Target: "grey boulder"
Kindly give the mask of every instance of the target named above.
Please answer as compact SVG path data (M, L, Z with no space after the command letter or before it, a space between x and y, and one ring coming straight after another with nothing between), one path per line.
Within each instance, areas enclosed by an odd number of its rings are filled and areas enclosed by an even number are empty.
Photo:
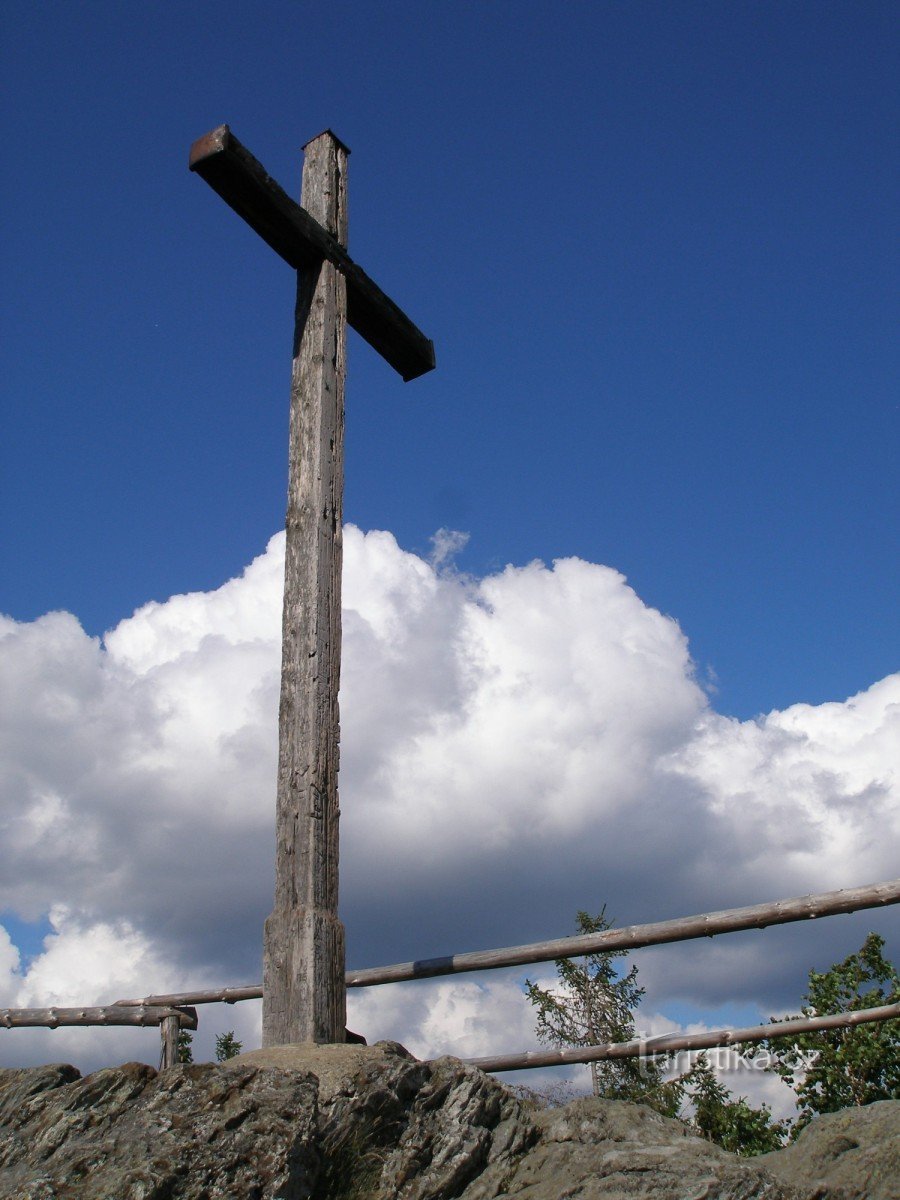
M795 1147L758 1159L741 1159L692 1134L685 1126L638 1105L585 1098L556 1110L536 1111L493 1078L452 1058L420 1063L394 1042L373 1046L284 1046L253 1052L225 1063L173 1067L161 1072L135 1062L82 1077L69 1065L0 1071L0 1196L5 1200L360 1200L535 1200L647 1198L681 1200L890 1200L896 1176L899 1101L815 1121Z

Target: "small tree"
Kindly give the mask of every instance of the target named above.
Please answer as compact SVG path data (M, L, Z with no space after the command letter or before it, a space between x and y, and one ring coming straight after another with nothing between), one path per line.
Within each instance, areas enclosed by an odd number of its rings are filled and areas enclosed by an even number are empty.
M742 1097L735 1100L713 1072L706 1056L702 1054L690 1071L671 1080L663 1077L673 1061L671 1055L648 1058L605 1059L590 1063L593 1095L647 1104L666 1116L680 1117L703 1135L738 1154L753 1155L781 1146L788 1123L774 1121L766 1104L756 1110ZM559 959L555 963L560 983L553 989L543 989L526 979L527 997L537 1009L537 1037L543 1042L558 1046L590 1046L635 1039L634 1011L645 992L637 983L637 966L620 976L614 961L627 955L625 950L591 953L577 960ZM595 918L584 912L577 913L577 931L584 935L612 928L604 909ZM540 1092L532 1092L532 1099L540 1101ZM691 1114L684 1113L686 1102L690 1102Z
M241 1053L243 1043L235 1038L234 1031L229 1031L216 1037L215 1051L216 1061L222 1062L235 1057Z
M193 1063L192 1043L193 1035L190 1031L183 1028L179 1030L177 1041L176 1056L176 1062L186 1064Z
M537 1010L537 1035L540 1041L557 1046L591 1046L630 1040L635 1037L634 1012L645 991L638 986L636 965L620 977L614 963L627 953L622 950L590 954L576 960L565 958L555 961L559 984L556 988L543 989L526 979L527 997ZM662 1077L670 1059L663 1057L655 1059L606 1059L590 1063L593 1095L648 1103L671 1116L677 1113L680 1097ZM611 928L612 922L605 916L605 907L595 918L583 911L576 913L577 933L590 934Z
M900 1099L900 1018L770 1040L766 1045L772 1057L770 1068L791 1085L798 1096L799 1116L791 1135L795 1136L816 1114L867 1104L880 1099ZM867 937L861 949L822 974L811 970L801 1016L810 1017L847 1010L854 1011L900 1002L900 976L883 954L884 939L872 931Z
M743 1096L735 1099L713 1070L705 1053L701 1053L693 1067L679 1080L693 1105L693 1114L685 1119L700 1134L731 1152L746 1156L766 1153L782 1147L789 1128L789 1121L774 1121L769 1106L763 1103L760 1108L753 1108Z

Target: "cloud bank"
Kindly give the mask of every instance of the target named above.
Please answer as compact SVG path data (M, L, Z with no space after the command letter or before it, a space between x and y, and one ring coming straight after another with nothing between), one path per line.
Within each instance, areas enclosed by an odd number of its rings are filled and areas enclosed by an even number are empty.
M717 714L694 676L687 638L674 620L645 605L618 571L574 558L510 568L476 581L454 572L451 558L460 541L442 530L430 561L401 549L390 533L345 529L341 792L342 904L351 964L361 966L563 935L577 910L607 908L620 924L891 878L900 817L896 745L900 744L900 675L889 676L856 697L814 707L801 704L745 722ZM51 922L44 950L26 963L0 924L0 1004L102 1003L128 992L259 982L262 922L271 906L283 534L239 576L217 590L146 605L100 640L86 636L74 615L56 611L27 624L0 617L0 911ZM810 965L823 968L858 946L868 927L897 931L892 913L879 913L644 952L639 961L649 1014L753 1004L763 1013L796 1004ZM517 976L505 975L372 990L352 998L353 1021L367 1035L396 1037L421 1054L524 1049L534 1041ZM139 1056L134 1030L4 1034L4 1062L45 1059L49 1042L80 1060ZM256 1005L225 1016L249 1040L259 1036Z

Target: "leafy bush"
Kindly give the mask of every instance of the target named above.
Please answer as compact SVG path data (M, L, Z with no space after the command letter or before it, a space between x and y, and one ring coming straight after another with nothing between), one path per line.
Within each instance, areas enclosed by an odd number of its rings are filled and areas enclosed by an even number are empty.
M784 1039L775 1038L766 1043L772 1060L769 1069L780 1075L794 1090L798 1099L799 1116L791 1134L794 1138L815 1115L885 1099L900 1099L900 1018L811 1033L796 1034ZM900 976L883 954L885 940L874 932L869 933L861 949L823 973L809 971L809 984L799 1016L810 1017L843 1011L856 1011L900 1002Z

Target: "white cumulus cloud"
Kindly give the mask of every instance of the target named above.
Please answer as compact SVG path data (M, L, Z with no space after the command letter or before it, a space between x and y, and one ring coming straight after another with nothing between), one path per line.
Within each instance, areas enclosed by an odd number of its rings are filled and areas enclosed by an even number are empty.
M574 558L505 569L477 581L452 569L461 538L441 530L430 560L402 550L390 533L346 528L344 554L341 799L342 905L351 963L360 966L559 936L570 930L576 909L608 910L622 924L890 878L900 810L896 747L900 742L900 675L889 676L854 698L819 706L797 705L750 722L716 714L694 676L687 639L677 622L644 604L618 571ZM0 910L55 923L44 947L25 967L0 926L0 989L16 1003L109 1002L114 993L259 982L262 922L271 906L283 534L239 576L215 590L146 605L100 640L86 635L74 615L55 611L27 624L0 617ZM652 1012L676 1000L713 1005L744 999L765 1007L797 996L810 966L824 967L857 946L870 923L893 929L888 913L646 952L639 962ZM394 1036L430 1053L460 1045L470 1054L530 1045L531 1018L516 978L499 975L354 994L351 1017L363 1033ZM257 1037L258 1015L249 1010L229 1024Z

